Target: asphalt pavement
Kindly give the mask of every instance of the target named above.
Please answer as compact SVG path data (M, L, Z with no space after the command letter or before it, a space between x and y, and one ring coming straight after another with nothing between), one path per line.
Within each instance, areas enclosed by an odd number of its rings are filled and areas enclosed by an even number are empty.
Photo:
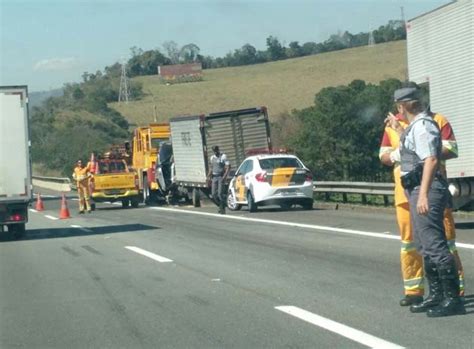
M78 216L77 202L68 197L71 219L59 220L59 197L43 197L46 210L42 212L31 211L26 236L17 242L4 234L0 244L0 348L350 348L474 348L474 272L474 217L457 218L458 244L466 275L466 297L468 315L429 320L424 314L413 314L398 305L402 292L399 261L399 242L394 214L385 210L319 209L308 211L295 208L287 211L271 208L250 214L245 209L220 216L209 202L199 209L186 206L160 206L123 209L119 204L98 204L96 212Z

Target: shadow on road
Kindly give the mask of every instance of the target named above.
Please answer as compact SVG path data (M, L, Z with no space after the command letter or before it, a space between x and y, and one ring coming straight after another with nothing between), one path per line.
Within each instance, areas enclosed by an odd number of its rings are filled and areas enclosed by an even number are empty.
M455 223L456 230L457 229L474 229L474 222L462 222L458 223Z
M30 240L35 240L59 238L63 238L94 235L105 234L123 233L127 232L142 231L162 229L160 227L138 224L126 224L124 225L119 225L84 228L75 228L71 227L65 228L35 229L27 229L24 237L19 240L14 240L10 234L3 234L0 238L0 242L14 241L18 242Z

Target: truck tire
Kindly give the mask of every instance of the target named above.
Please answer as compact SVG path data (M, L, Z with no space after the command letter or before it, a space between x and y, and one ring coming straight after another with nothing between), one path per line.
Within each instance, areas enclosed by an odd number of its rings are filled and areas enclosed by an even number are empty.
M25 223L20 223L22 224L16 224L8 225L8 229L9 231L12 235L14 239L20 239L24 236L25 232Z
M130 204L130 200L128 199L124 199L120 202L122 202L122 208L128 208Z
M302 206L304 210L312 210L313 208L313 200L311 199L309 199L303 203Z
M201 207L200 196L200 194L199 189L195 188L192 191L192 198L193 206L196 207Z
M139 199L138 197L136 198L132 198L131 201L131 206L134 208L138 208L139 206Z
M248 190L247 196L248 206L249 212L256 212L257 210L257 205L254 200L252 193L249 191Z

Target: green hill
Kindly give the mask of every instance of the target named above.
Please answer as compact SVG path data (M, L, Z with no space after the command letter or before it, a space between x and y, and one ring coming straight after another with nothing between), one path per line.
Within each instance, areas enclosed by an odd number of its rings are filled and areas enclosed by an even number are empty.
M312 105L316 93L321 89L328 86L336 86L346 84L355 79L359 79L374 83L390 78L404 79L406 71L406 41L397 41L369 47L362 47L293 59L256 65L208 70L204 70L204 81L199 82L171 85L164 85L160 83L158 76L144 76L133 79L142 83L145 95L142 100L126 103L111 103L110 106L120 112L130 123L140 125L153 122L155 104L156 106L157 121L165 121L174 116L181 115L191 115L257 106L267 106L271 120L275 120L294 109L300 109Z

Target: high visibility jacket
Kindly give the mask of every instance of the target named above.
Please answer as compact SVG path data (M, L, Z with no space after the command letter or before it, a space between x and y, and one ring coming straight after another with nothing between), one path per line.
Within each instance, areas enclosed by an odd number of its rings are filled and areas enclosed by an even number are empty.
M447 149L457 157L458 151L457 143L451 126L447 119L442 115L437 113L432 117L439 127L441 134L442 144L443 148ZM380 159L383 154L390 153L398 148L400 140L397 132L390 127L386 127L382 139L379 154ZM407 203L408 201L404 192L404 190L401 184L400 175L400 165L397 161L394 165L393 171L395 186L394 198L396 206ZM395 116L403 128L407 127L408 123L400 113ZM445 161L440 161L440 171L445 174Z
M86 180L88 179L90 171L90 163L88 163L87 166L83 167L76 166L74 170L73 177L78 183L82 183Z

